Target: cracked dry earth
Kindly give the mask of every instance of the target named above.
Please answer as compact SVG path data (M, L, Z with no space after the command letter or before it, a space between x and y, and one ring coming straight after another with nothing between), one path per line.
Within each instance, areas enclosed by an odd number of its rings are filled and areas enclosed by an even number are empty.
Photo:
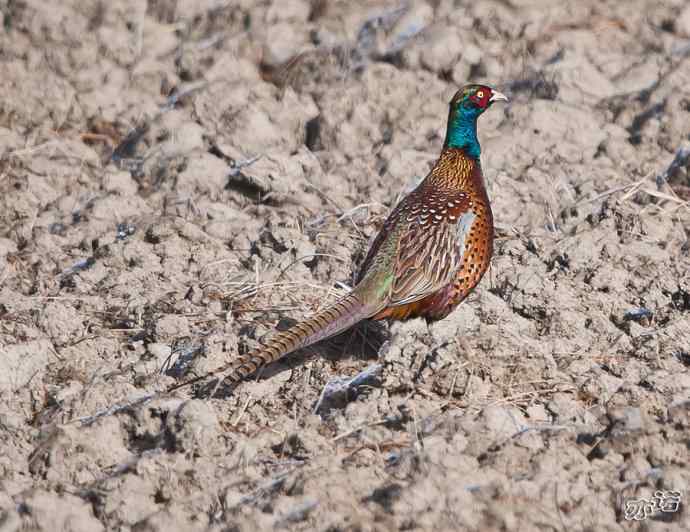
M0 531L462 530L688 531L690 398L690 165L690 8L684 0L554 1L543 0L390 2L330 0L149 1L2 0L0 67ZM343 293L370 239L402 193L427 172L441 148L450 96L468 80L493 84L512 98L480 118L483 164L498 226L492 268L473 295L450 317L427 328L423 321L366 326L275 365L231 394L190 387L140 405L134 400L215 367L260 343L266 334L310 314ZM681 508L628 522L623 504L630 499L649 498L657 490L681 491ZM365 372L348 390L321 395L328 382Z

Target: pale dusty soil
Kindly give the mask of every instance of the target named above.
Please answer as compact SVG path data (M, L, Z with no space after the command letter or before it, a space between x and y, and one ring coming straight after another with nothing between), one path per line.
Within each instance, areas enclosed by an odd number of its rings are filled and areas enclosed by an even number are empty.
M244 0L59 1L1 0L0 78L0 530L140 531L357 530L689 530L690 420L690 166L684 158L663 178L678 149L690 147L690 7L682 0L561 1L535 0L415 2L396 12L400 4L370 1ZM510 105L496 106L480 119L483 165L498 225L495 256L490 271L474 294L451 317L428 328L423 321L365 327L278 364L231 393L188 388L142 405L121 406L254 347L269 333L309 314L343 293L379 224L401 193L427 172L441 148L450 95L468 80L491 83L511 96ZM623 517L624 500L649 496L657 489L683 491L682 510L634 524ZM376 363L380 370L350 391L318 402L327 381L353 376Z

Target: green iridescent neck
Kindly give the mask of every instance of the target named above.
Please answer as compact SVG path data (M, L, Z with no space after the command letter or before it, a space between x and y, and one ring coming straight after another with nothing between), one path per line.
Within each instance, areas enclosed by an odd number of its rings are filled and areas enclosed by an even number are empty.
M456 148L462 148L469 156L479 159L481 150L477 135L477 119L479 115L476 108L465 107L463 104L451 110L449 115L446 139L443 147Z

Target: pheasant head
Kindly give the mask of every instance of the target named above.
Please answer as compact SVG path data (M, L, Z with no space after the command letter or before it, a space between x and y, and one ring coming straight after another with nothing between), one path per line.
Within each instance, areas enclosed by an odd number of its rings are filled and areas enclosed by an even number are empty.
M507 101L508 97L488 86L472 84L463 87L455 94L451 101L445 142L444 148L463 148L469 156L479 158L480 152L480 146L477 138L476 127L478 117L496 101Z

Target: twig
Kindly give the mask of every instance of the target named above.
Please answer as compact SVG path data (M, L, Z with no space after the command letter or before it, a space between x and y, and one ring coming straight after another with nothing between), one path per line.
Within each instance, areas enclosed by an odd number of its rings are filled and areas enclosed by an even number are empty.
M368 209L373 206L378 206L382 205L378 202L372 202L360 204L346 211L338 217L336 221L339 223L343 221L346 218L350 217L359 210L364 209Z
M60 141L58 140L52 140L44 143L21 149L22 150L15 150L9 153L10 156L18 157L22 157L26 155L31 155L45 148L52 147L57 147Z
M253 164L263 157L263 154L259 154L244 160L235 161L228 174L229 177L236 177L239 175L242 168L247 167Z
M370 202L368 203L360 204L346 211L343 211L336 206L335 206L339 213L324 214L307 221L307 226L311 228L319 226L328 218L337 217L337 222L340 223L346 218L351 217L356 211L364 208L368 209L375 206L386 207L379 202ZM354 222L351 218L350 220L354 226Z
M280 288L286 288L304 286L320 290L324 289L324 286L303 282L269 282L261 284L254 284L244 281L246 282L240 282L226 283L226 285L240 285L241 288L224 296L227 299L235 301L246 299L255 295L262 290Z
M140 58L142 54L143 43L144 39L144 26L147 7L147 3L141 3L137 15L137 21L135 24L136 31L134 37L134 41L132 45L132 49L136 58Z
M688 201L682 199L665 193L650 189L645 188L640 190L648 194L648 195L673 202L679 203L681 205L687 205Z
M123 411L133 408L133 407L143 405L151 400L163 396L159 393L150 393L136 399L131 400L127 402L113 405L92 415L74 419L69 423L79 423L83 426L89 426L100 418L116 414Z
M307 501L299 505L276 520L274 527L277 528L282 528L287 526L291 523L295 523L303 521L307 518L309 514L318 504L318 500L307 500Z
M532 396L538 394L543 394L554 393L559 392L564 390L558 387L554 387L546 390L533 390L519 393L500 399L493 401L486 406L492 406L509 403L518 399L528 396Z
M522 428L512 435L509 439L515 439L524 434L530 432L558 432L564 430L575 430L574 427L565 425L543 425L541 426L526 426Z
M646 180L648 176L646 176L635 183L631 183L617 187L612 188L603 192L592 198L584 199L576 203L576 207L578 205L595 202L603 198L621 191L626 190L631 187L639 187Z
M352 292L353 288L350 286L342 282L338 281L336 281L335 284L337 287L347 292L348 293Z
M142 460L159 455L165 452L163 448L155 448L146 450L126 461L111 467L109 473L95 480L92 484L98 484L115 478L121 475L134 470L136 467Z
M649 177L645 175L645 177L633 184L632 188L621 197L620 200L622 202L626 201L636 193L642 185L644 181Z
M375 363L371 365L353 377L349 378L337 377L329 381L325 386L312 413L316 414L324 402L329 400L336 395L345 394L351 390L365 384L369 381L377 377L383 368L382 364Z
M276 279L281 279L286 272L293 266L298 263L306 259L317 257L327 257L334 258L343 262L347 262L341 257L336 255L324 253L314 253L312 254L304 255L294 260L289 264L281 270Z
M281 473L265 483L261 485L249 494L245 495L235 504L227 508L227 510L233 510L243 505L252 503L265 493L269 493L279 488L284 483L286 479L294 470Z
M233 427L236 427L239 423L241 419L246 411L252 399L252 398L251 394L250 394L240 411L236 419L232 424Z
M356 454L363 450L367 449L380 452L381 451L386 451L393 448L404 448L410 446L409 436L399 440L386 440L382 442L374 444L375 443L366 443L359 445L350 451L342 460L343 462L351 459Z
M335 442L347 437L366 428L372 427L384 424L390 421L387 417L379 420L372 422L362 424L356 427L338 435L330 441Z

